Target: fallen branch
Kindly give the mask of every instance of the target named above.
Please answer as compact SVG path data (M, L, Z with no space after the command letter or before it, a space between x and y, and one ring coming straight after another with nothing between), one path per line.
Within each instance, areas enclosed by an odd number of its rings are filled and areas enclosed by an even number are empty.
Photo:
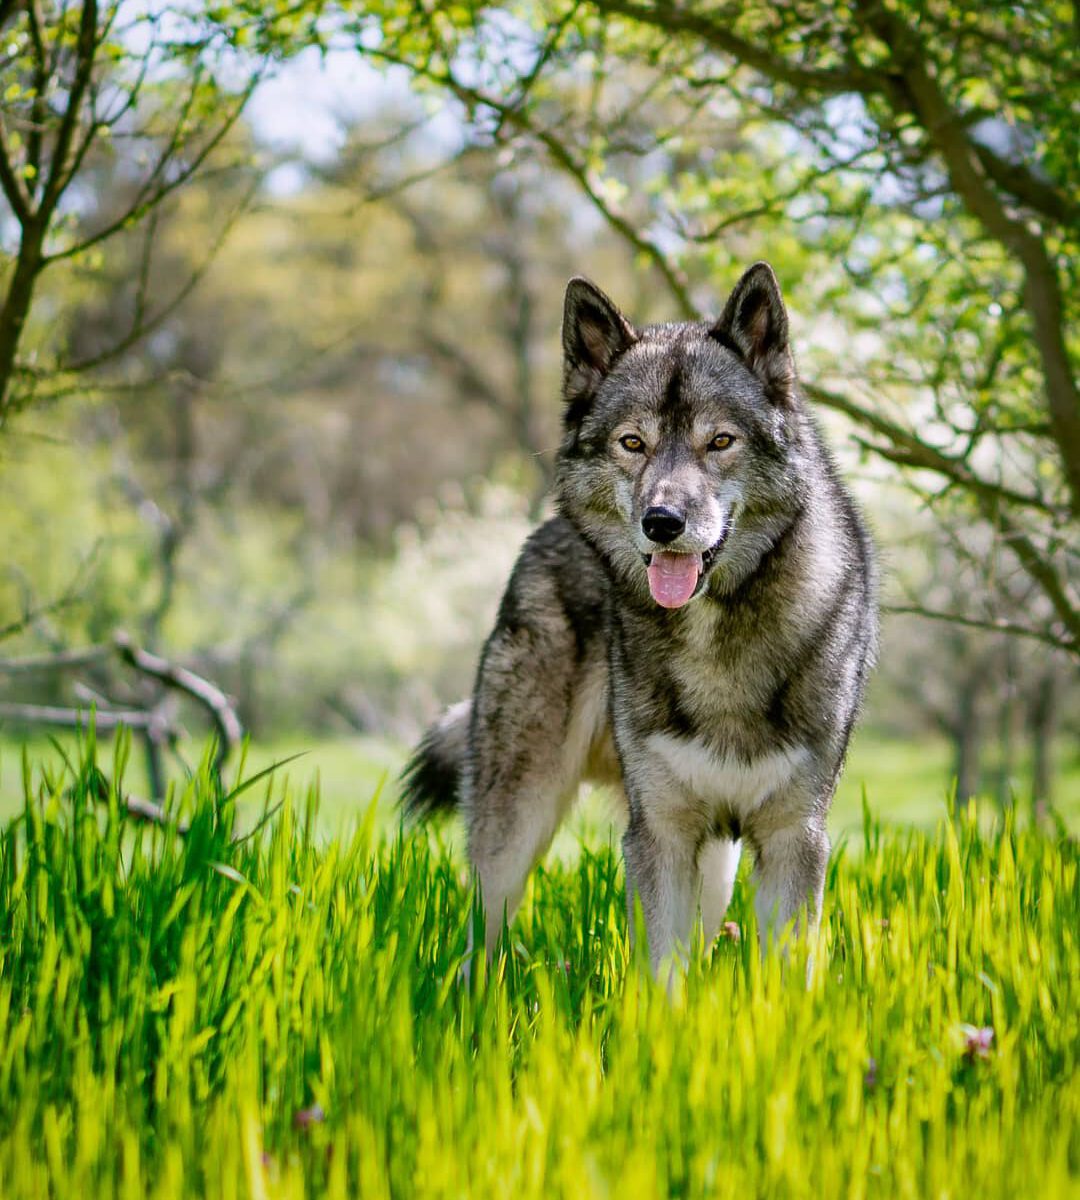
M84 648L61 651L55 653L14 658L0 659L0 674L20 674L47 673L52 671L89 666L101 661L109 655L110 647L106 645L94 645Z
M59 671L101 664L114 654L128 667L170 689L191 697L208 712L218 738L212 767L218 778L230 753L242 743L244 731L231 700L220 688L198 674L136 646L127 633L118 630L111 644L96 645L49 654L0 660L0 674L21 675ZM160 702L149 709L130 708L112 709L95 702L87 708L0 702L0 720L81 730L94 728L108 732L123 726L139 732L145 740L151 760L151 787L157 796L165 792L160 757L162 746L175 741L181 732ZM145 820L164 820L163 812L156 803L132 799L128 809Z
M152 801L129 795L121 799L129 815L148 823L159 825L167 825L171 823L164 807ZM175 826L176 832L182 835L188 833L189 825L186 821L176 821Z
M163 737L168 731L168 723L155 710L93 710L8 702L0 702L0 720L86 730L93 727L99 730L112 731L122 726L135 730L142 730L153 736L160 730Z
M160 681L167 687L184 692L202 704L210 713L219 736L216 750L214 768L219 772L230 752L242 742L245 733L228 696L214 684L191 671L135 646L126 633L119 632L114 635L114 643L123 661L137 670Z

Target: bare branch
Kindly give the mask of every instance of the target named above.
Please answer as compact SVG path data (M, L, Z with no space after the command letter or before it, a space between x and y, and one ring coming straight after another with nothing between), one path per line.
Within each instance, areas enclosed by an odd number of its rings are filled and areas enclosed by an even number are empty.
M219 773L229 753L243 741L243 730L229 697L209 681L189 670L171 663L165 659L136 647L125 633L119 632L114 636L114 643L123 661L142 673L158 680L167 686L185 693L200 703L210 714L219 735L215 763L215 768Z
M1019 201L1061 226L1074 227L1080 224L1080 207L1051 184L1039 178L1021 162L1006 160L981 143L974 143L974 149L987 174L999 188L1009 193Z
M148 190L145 183L134 202L121 215L93 234L62 250L49 253L44 260L46 265L81 254L143 218L148 212L189 181L202 167L211 153L217 148L237 122L258 80L253 79L229 114L211 137L185 167L176 176L154 189ZM151 183L160 173L169 160L163 153L149 177Z
M485 108L496 114L502 123L511 125L540 143L559 167L576 181L582 191L608 224L641 254L651 262L667 283L683 317L691 319L699 315L690 296L688 282L660 248L645 235L609 201L602 197L585 166L574 155L564 142L549 130L533 125L525 109L500 100L460 81L448 71L442 71L429 64L417 65L384 50L368 51L370 56L395 65L402 65L447 89L469 108Z
M206 251L201 262L193 269L183 284L152 317L146 318L142 303L137 303L132 325L127 334L117 342L89 357L72 363L57 363L56 371L78 373L95 369L118 357L162 325L187 299L207 274L236 223L247 210L251 200L258 188L258 180L252 182Z
M21 617L0 628L0 640L4 640L23 632L40 619L68 608L82 599L82 587L85 575L96 557L101 541L95 543L89 552L79 564L73 577L62 593L52 600L35 605L27 602Z
M112 651L109 646L94 645L87 647L61 651L52 654L0 659L0 675L48 673L92 665L103 661Z
M0 721L9 720L19 724L42 725L80 730L111 731L121 727L142 731L149 738L156 739L166 732L153 723L154 714L135 710L120 712L106 712L24 704L0 703ZM132 817L151 823L165 825L171 822L163 805L130 794L119 797L119 802ZM189 827L186 821L178 821L175 830L183 835Z
M0 186L18 222L24 229L30 223L32 216L31 202L23 181L15 171L14 162L7 139L2 119L0 119Z
M97 665L116 653L125 664L169 689L189 696L207 710L218 734L214 768L219 777L227 755L242 742L243 730L230 699L221 690L200 675L135 646L127 635L118 631L111 645L99 645L22 658L0 660L0 674L30 674ZM0 720L77 729L114 730L122 726L141 732L150 754L151 783L155 795L163 794L164 786L160 768L160 747L175 741L182 731L174 724L169 705L162 700L149 709L131 708L114 709L87 688L81 693L91 699L90 709L8 702L0 702ZM136 799L135 807L149 805L158 815L137 810L136 815L159 820L157 806Z
M64 189L70 181L68 173L68 158L78 124L84 96L90 83L99 43L97 0L83 0L76 46L76 65L74 78L67 95L67 103L56 136L48 177L38 209L38 216L48 222Z
M160 825L167 825L171 822L164 807L152 801L130 795L122 797L122 802L131 816L149 823ZM176 822L176 831L181 834L187 833L189 827L186 821Z
M53 725L59 727L86 730L93 728L112 731L122 726L135 730L149 730L159 728L162 720L158 714L137 709L123 710L91 710L8 702L0 702L0 721L5 720L17 723Z
M932 609L916 604L891 604L882 606L881 612L892 615L912 615L963 627L1023 637L1039 641L1056 649L1076 654L1080 648L1075 639L1062 639L1049 632L1003 619L978 619L951 612Z

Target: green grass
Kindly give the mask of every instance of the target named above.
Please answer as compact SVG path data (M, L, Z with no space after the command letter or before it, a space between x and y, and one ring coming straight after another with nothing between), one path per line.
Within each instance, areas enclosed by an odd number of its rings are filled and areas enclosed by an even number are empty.
M1080 857L1075 840L1005 825L988 832L970 811L940 822L933 833L884 831L871 820L860 834L861 852L834 856L813 984L807 988L799 946L788 960L757 955L747 886L740 885L732 913L744 937L694 952L683 991L674 1001L652 983L628 945L619 857L607 844L584 847L573 862L555 860L535 872L507 953L465 985L460 974L472 912L462 863L432 836L385 836L373 809L341 837L318 834L314 792L301 794L246 840L235 840L236 802L218 803L205 769L175 798L191 832L133 831L89 762L35 774L20 814L0 839L0 1197L45 1197L506 1197L1075 1197L1079 1170ZM971 1045L972 1027L994 1030L984 1054Z
M940 738L890 739L862 729L856 733L828 821L834 842L846 838L856 843L862 824L863 792L871 798L876 815L887 825L914 826L931 831L945 812L950 789L950 749ZM292 758L275 777L279 786L293 781L304 787L317 778L321 797L319 827L327 836L348 833L375 793L380 792L379 822L389 830L396 824L395 781L409 748L376 736L319 741L299 736L254 743L247 752L248 770L255 771ZM21 808L24 751L34 763L62 764L62 755L47 737L0 739L0 821ZM1055 808L1068 828L1080 834L1080 746L1063 740L1058 749ZM608 824L620 815L617 807L600 797L586 802L555 845L556 856L567 860L575 855L582 836L606 841ZM145 795L146 785L141 755L136 745L126 773L133 791ZM1016 781L1016 801L1022 818L1029 808L1024 777ZM78 754L77 739L71 734L56 739L67 754ZM103 763L112 763L113 737L100 739ZM184 747L187 760L197 762L202 745ZM988 802L983 809L989 815L995 807Z

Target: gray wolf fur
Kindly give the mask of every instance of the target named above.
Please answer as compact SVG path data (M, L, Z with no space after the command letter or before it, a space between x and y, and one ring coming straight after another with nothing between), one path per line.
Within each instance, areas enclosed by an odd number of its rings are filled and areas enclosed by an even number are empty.
M870 539L797 384L781 292L770 266L759 262L742 275L718 321L634 327L600 289L577 277L567 287L564 317L564 434L556 466L557 515L525 542L481 657L473 698L452 708L429 730L404 773L404 803L412 815L460 805L486 914L489 950L520 899L528 872L549 844L584 778L622 786L629 814L623 843L629 903L640 896L653 968L688 944L698 912L711 942L731 897L742 842L752 850L759 930L779 929L808 908L811 925L820 915L829 848L826 818L876 647L875 569Z

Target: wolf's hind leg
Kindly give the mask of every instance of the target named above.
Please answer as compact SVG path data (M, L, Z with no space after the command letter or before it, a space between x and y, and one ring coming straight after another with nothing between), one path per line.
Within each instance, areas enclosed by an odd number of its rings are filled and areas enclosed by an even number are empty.
M518 785L512 793L495 794L487 790L479 796L470 817L468 832L469 856L476 870L485 916L485 947L489 954L497 942L504 920L509 924L520 901L529 872L538 859L545 853L572 798L558 792L550 780L533 779Z
M705 842L698 854L698 868L700 876L700 906L705 946L710 947L718 933L731 901L741 852L741 843L727 838L712 838Z
M544 627L521 627L496 633L487 649L477 689L465 793L469 856L477 872L486 918L486 942L489 952L497 940L504 918L509 922L520 900L528 873L547 848L574 799L591 749L607 721L606 665L602 662L576 662L570 630L552 620Z

